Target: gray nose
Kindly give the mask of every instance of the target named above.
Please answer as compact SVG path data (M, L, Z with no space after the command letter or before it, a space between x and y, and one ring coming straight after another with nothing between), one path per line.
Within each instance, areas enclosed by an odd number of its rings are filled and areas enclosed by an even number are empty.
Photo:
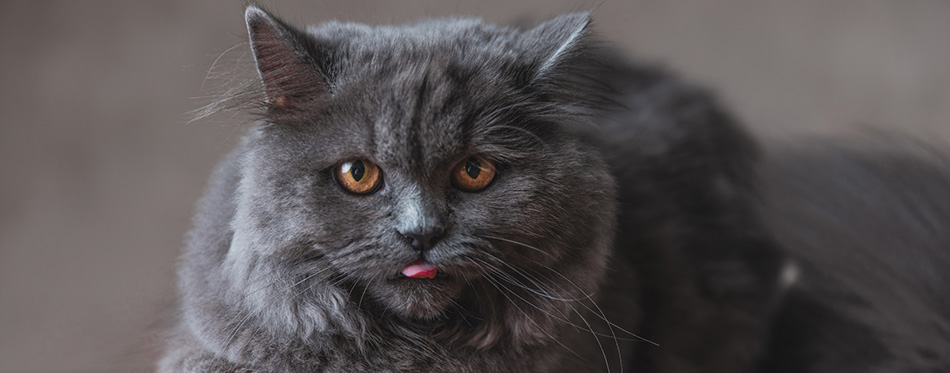
M411 232L405 233L399 232L404 236L411 240L411 245L415 250L424 251L431 249L442 236L443 231L439 230L440 231L433 231L421 233Z
M399 196L396 217L396 231L401 235L409 239L413 248L419 251L429 250L442 238L446 227L447 210L442 196L414 185L401 190Z

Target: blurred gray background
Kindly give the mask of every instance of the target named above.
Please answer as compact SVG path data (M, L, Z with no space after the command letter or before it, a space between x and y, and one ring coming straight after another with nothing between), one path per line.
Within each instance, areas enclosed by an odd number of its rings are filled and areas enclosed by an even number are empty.
M213 164L235 143L234 126L226 117L186 124L189 112L207 102L202 82L217 56L244 41L243 1L177 1L138 2L114 1L0 1L0 295L0 372L122 372L151 370L163 310L173 302L175 262L194 206ZM742 0L472 1L321 1L269 1L263 3L298 25L334 19L374 23L408 22L426 17L459 14L478 16L492 22L538 21L560 13L596 7L595 30L633 56L668 67L718 92L757 135L785 138L802 133L844 134L869 125L944 141L950 140L950 1L809 0L781 1ZM225 55L224 60L240 58L247 46L241 45Z

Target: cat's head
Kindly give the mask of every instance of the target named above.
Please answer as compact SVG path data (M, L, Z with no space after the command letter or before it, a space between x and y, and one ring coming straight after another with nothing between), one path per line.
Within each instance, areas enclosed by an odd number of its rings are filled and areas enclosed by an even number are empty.
M525 293L516 283L548 294L547 285L559 284L565 295L590 291L600 277L615 219L614 183L599 155L575 136L576 128L586 126L583 114L596 95L584 83L588 13L561 16L529 30L497 27L469 19L444 19L397 27L376 27L354 24L332 23L300 31L252 5L245 13L251 44L262 85L262 121L241 144L242 169L232 241L225 268L235 287L264 313L292 309L298 319L305 312L323 313L310 318L331 318L358 308L373 308L385 314L422 320L443 317L450 308L478 303L479 291L497 295L481 295L484 302L504 302L505 291ZM434 268L435 278L409 278L415 272Z

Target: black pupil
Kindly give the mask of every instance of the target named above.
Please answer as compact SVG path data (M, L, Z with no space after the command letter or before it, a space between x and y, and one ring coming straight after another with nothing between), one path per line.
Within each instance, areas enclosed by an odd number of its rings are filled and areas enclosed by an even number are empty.
M465 170L469 177L473 179L477 179L481 171L480 162L475 158L469 158L466 163Z
M358 160L352 164L350 171L351 175L355 181L360 182L363 177L365 173L365 166L362 161Z

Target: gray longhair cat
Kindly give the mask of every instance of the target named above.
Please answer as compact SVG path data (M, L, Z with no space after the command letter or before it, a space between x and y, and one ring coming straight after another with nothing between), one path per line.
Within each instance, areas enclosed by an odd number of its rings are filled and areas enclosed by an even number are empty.
M189 234L179 273L180 318L158 367L160 372L332 372L367 371L517 372L590 371L742 372L768 366L769 350L783 351L772 333L777 307L785 302L790 264L759 216L755 177L756 145L707 93L658 71L625 62L591 37L589 13L563 15L529 29L493 26L473 19L438 19L405 26L372 26L333 22L301 31L252 4L245 14L260 89L239 92L214 103L208 111L237 107L257 113L261 120L216 170Z

